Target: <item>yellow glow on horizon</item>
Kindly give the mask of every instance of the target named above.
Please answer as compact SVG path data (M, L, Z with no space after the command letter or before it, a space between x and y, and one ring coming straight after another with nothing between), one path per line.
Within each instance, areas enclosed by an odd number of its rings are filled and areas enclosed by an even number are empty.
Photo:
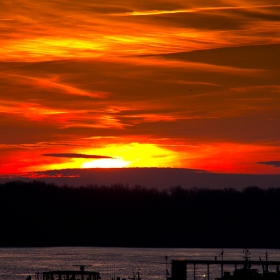
M135 142L125 143L105 144L106 139L101 140L103 141L96 143L96 148L82 149L70 151L66 150L59 152L78 154L84 154L93 157L47 157L39 153L33 159L21 160L31 153L27 150L17 155L14 159L7 162L0 172L0 174L22 174L28 172L34 172L50 170L57 170L97 168L167 168L187 168L219 173L258 174L256 173L275 174L279 174L279 168L269 165L259 164L259 162L273 161L280 153L279 149L272 146L267 146L247 144L227 143L213 143L209 144L197 143L189 144L176 142L170 143L168 139L160 144L150 143L141 143ZM49 153L57 153L57 150L53 150ZM107 156L113 158L100 158ZM259 156L264 154L264 158ZM114 138L117 141L121 139Z
M28 168L24 167L21 171L26 172L30 172L48 170L76 169L85 168L133 168L166 167L181 167L180 153L179 152L163 148L156 144L132 142L133 143L128 143L106 144L100 148L82 149L74 151L72 152L79 154L83 154L97 156L107 156L112 158L66 158L60 157L56 159L53 157L51 162L49 158L49 163L34 165Z

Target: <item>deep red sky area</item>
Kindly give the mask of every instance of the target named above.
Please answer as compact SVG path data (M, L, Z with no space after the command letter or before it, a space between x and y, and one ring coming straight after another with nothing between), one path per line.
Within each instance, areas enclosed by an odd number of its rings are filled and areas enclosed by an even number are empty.
M278 0L189 0L122 0L118 1L54 0L2 0L0 14L0 42L1 46L0 71L0 177L12 177L16 176L33 177L48 170L123 167L164 167L193 169L216 173L249 174L280 174L280 6Z

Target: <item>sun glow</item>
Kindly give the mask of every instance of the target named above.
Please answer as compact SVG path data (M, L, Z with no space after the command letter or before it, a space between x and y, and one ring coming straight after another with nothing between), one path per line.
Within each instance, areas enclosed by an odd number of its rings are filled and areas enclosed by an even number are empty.
M55 155L47 157L43 153L38 157L38 161L31 166L23 166L19 169L23 172L30 172L48 170L77 169L82 168L82 169L91 168L125 168L134 167L138 168L145 167L145 168L152 167L181 167L178 152L164 148L159 145L144 143L132 142L130 143L106 144L103 146L94 148L74 150L69 153L68 150L63 153L58 153L54 150L50 151L49 155ZM80 155L88 155L85 157Z
M108 159L100 159L88 160L82 163L81 166L83 168L111 168L134 167L158 167L171 166L171 163L178 157L176 152L163 148L154 144L141 143L133 142L134 143L120 144L112 144L106 145L101 148L86 150L80 150L79 153L88 154L93 154L104 155L112 157Z
M85 162L82 164L82 168L121 168L125 167L130 163L122 159L97 159L95 160Z

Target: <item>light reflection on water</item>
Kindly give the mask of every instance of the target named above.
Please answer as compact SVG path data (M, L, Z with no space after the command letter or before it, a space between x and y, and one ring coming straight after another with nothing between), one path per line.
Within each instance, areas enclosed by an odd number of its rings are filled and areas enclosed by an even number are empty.
M4 279L25 280L28 275L31 275L33 280L36 272L40 272L59 269L71 270L79 268L72 265L85 265L87 270L91 270L100 272L102 280L109 280L114 276L124 278L132 277L140 267L140 275L143 280L150 280L165 279L165 256L168 256L168 268L171 274L171 267L170 263L172 259L204 259L212 260L221 253L221 249L184 249L132 248L108 248L86 247L53 247L49 248L0 248L0 280ZM250 249L250 253L251 260L259 260L259 255L264 261L266 250L268 253L269 260L280 260L280 250L272 249ZM224 260L240 260L244 257L242 249L224 249ZM202 280L207 268L206 266L197 266L196 272L197 280ZM212 279L220 276L220 266L213 266L210 274ZM188 279L193 279L193 269L191 266L188 271ZM223 269L232 271L234 267L226 267ZM261 268L257 267L261 272Z

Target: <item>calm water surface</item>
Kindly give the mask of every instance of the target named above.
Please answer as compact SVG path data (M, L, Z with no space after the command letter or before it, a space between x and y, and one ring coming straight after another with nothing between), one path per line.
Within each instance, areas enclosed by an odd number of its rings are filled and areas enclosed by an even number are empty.
M25 280L28 275L31 275L33 280L36 272L40 272L63 269L68 270L79 269L74 265L85 265L87 270L99 271L102 280L110 280L113 276L124 278L132 277L140 268L140 277L144 280L150 280L165 279L166 264L165 263L165 256L168 256L168 270L171 270L170 263L172 259L179 259L183 258L192 259L208 259L212 260L221 253L221 249L155 249L151 248L147 249L143 248L107 248L85 247L53 247L49 248L0 248L0 280L4 279ZM269 260L280 260L280 250L270 249L250 249L250 256L252 260L259 260L260 257L265 260L265 253L268 253ZM233 260L241 260L243 256L243 249L224 249L224 259ZM206 267L198 266L196 272L197 280L203 279L203 276L206 272ZM220 266L212 268L210 274L212 278L220 276ZM193 268L188 273L188 279L193 279ZM224 268L232 271L232 267L228 268Z

